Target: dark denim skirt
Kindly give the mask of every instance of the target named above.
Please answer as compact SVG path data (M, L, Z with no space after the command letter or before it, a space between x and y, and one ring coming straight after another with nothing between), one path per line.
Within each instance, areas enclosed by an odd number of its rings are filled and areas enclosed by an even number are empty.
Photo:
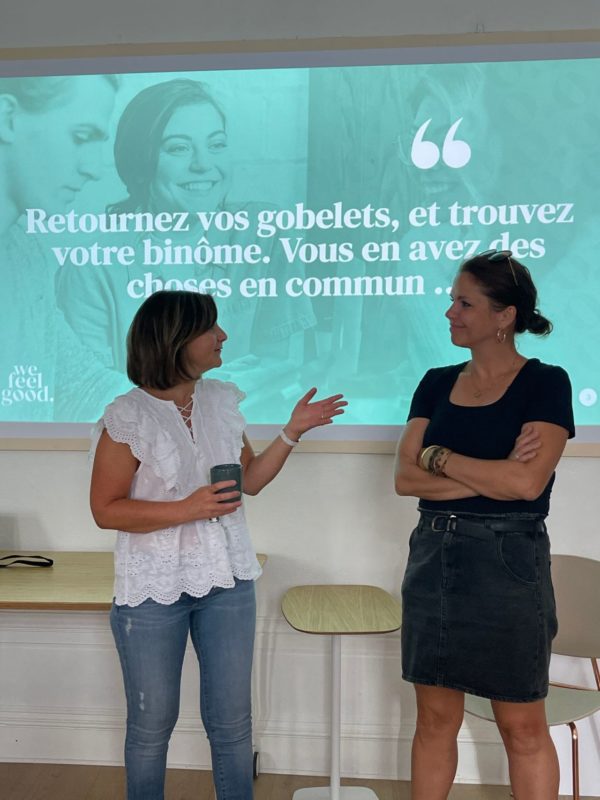
M547 693L551 643L557 631L555 604L550 572L550 546L543 519L522 516L484 517L422 512L420 521L410 538L408 563L402 586L403 611L402 640L402 666L404 679L414 683L451 688L496 700L515 702L530 702L544 698Z

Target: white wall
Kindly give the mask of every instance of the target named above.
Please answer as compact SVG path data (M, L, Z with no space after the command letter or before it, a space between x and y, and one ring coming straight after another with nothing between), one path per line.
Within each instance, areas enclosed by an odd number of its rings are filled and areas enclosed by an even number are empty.
M270 556L260 584L255 686L256 739L266 771L326 773L328 641L290 631L278 607L285 588L304 582L356 582L377 584L397 595L405 562L408 534L416 517L414 501L395 497L391 484L391 456L294 454L284 474L258 498L248 498L247 507L256 547ZM600 5L594 0L566 3L560 0L524 4L519 0L457 0L451 3L428 0L410 4L396 0L351 0L286 2L279 0L172 0L167 5L149 0L107 0L94 6L74 0L22 0L1 16L0 47L87 44L460 33L484 30L523 31L600 28ZM105 614L2 612L0 616L0 673L3 677L0 717L1 759L120 763L123 721L120 677ZM110 549L113 535L96 531L87 507L88 471L84 452L0 452L0 547L39 549ZM343 643L344 682L342 767L345 774L408 778L409 749L415 714L411 688L400 680L399 637L396 633L385 637L357 637ZM600 516L600 460L569 458L560 463L550 522L554 551L600 558L597 521ZM506 782L506 767L493 726L469 720L461 731L459 781ZM181 719L171 750L172 765L208 766L208 751L198 722L195 671L191 662L186 667ZM582 794L600 796L600 720L581 724ZM570 772L567 734L557 731L563 775L562 791L569 791ZM554 668L562 674L568 666L562 662Z
M356 582L380 585L397 596L406 558L408 534L416 518L415 502L392 493L392 456L294 453L283 474L258 497L246 500L255 546L270 557L258 587L259 609L255 683L256 741L265 771L327 773L328 639L293 632L281 618L280 600L287 587L305 582ZM119 763L123 723L122 690L106 614L38 614L0 612L0 672L3 676L3 701L0 713L0 751L2 759ZM96 530L87 508L88 466L85 452L0 452L0 483L2 490L0 528L3 546L13 549L109 549L114 535ZM409 750L415 711L411 688L400 680L399 635L344 639L343 768L346 774L408 779ZM559 466L550 525L554 551L600 558L598 531L600 460L567 457ZM461 756L458 781L506 782L506 767L498 737L491 725L468 719L461 733ZM170 756L173 766L208 766L209 756L197 716L196 672L191 657L186 670L181 719ZM600 795L600 722L581 724L582 793ZM567 728L554 736L561 750L564 792L568 792L570 774ZM564 663L556 667L564 679Z

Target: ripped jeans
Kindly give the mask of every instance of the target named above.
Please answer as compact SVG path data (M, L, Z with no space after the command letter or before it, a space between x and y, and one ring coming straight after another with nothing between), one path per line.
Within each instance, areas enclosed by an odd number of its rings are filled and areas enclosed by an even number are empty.
M168 742L178 717L182 666L189 632L200 666L200 696L201 716L210 743L217 800L253 800L253 758L251 716L251 676L255 623L255 597L253 581L236 581L235 588L215 588L206 596L197 598L184 594L172 605L162 605L150 599L135 607L112 605L111 625L122 667L127 703L127 729L125 745L125 762L127 778L127 800L163 800Z

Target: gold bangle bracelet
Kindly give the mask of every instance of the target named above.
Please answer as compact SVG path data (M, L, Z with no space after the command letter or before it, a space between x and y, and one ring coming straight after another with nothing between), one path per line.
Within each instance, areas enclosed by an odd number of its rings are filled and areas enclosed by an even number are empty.
M434 475L441 477L446 477L445 468L448 460L453 452L449 448L441 447L436 454L432 462L431 469Z
M420 452L418 460L418 466L425 471L429 471L429 465L431 460L431 456L438 446L436 445L431 445L422 449Z

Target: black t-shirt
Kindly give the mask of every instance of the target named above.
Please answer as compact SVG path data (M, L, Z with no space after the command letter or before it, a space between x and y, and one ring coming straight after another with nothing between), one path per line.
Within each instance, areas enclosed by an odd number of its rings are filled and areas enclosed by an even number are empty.
M465 363L429 370L421 381L413 397L408 418L425 418L429 420L423 439L423 447L434 444L446 446L456 453L474 458L493 460L507 458L524 422L541 421L556 424L567 430L570 438L575 435L569 376L562 368L545 364L536 359L531 359L526 362L501 398L493 404L473 407L460 406L450 402L449 397L458 375L465 368ZM483 496L447 501L420 500L420 508L483 514L528 513L547 515L549 507L549 500L554 478L554 473L541 495L534 501L501 501Z

